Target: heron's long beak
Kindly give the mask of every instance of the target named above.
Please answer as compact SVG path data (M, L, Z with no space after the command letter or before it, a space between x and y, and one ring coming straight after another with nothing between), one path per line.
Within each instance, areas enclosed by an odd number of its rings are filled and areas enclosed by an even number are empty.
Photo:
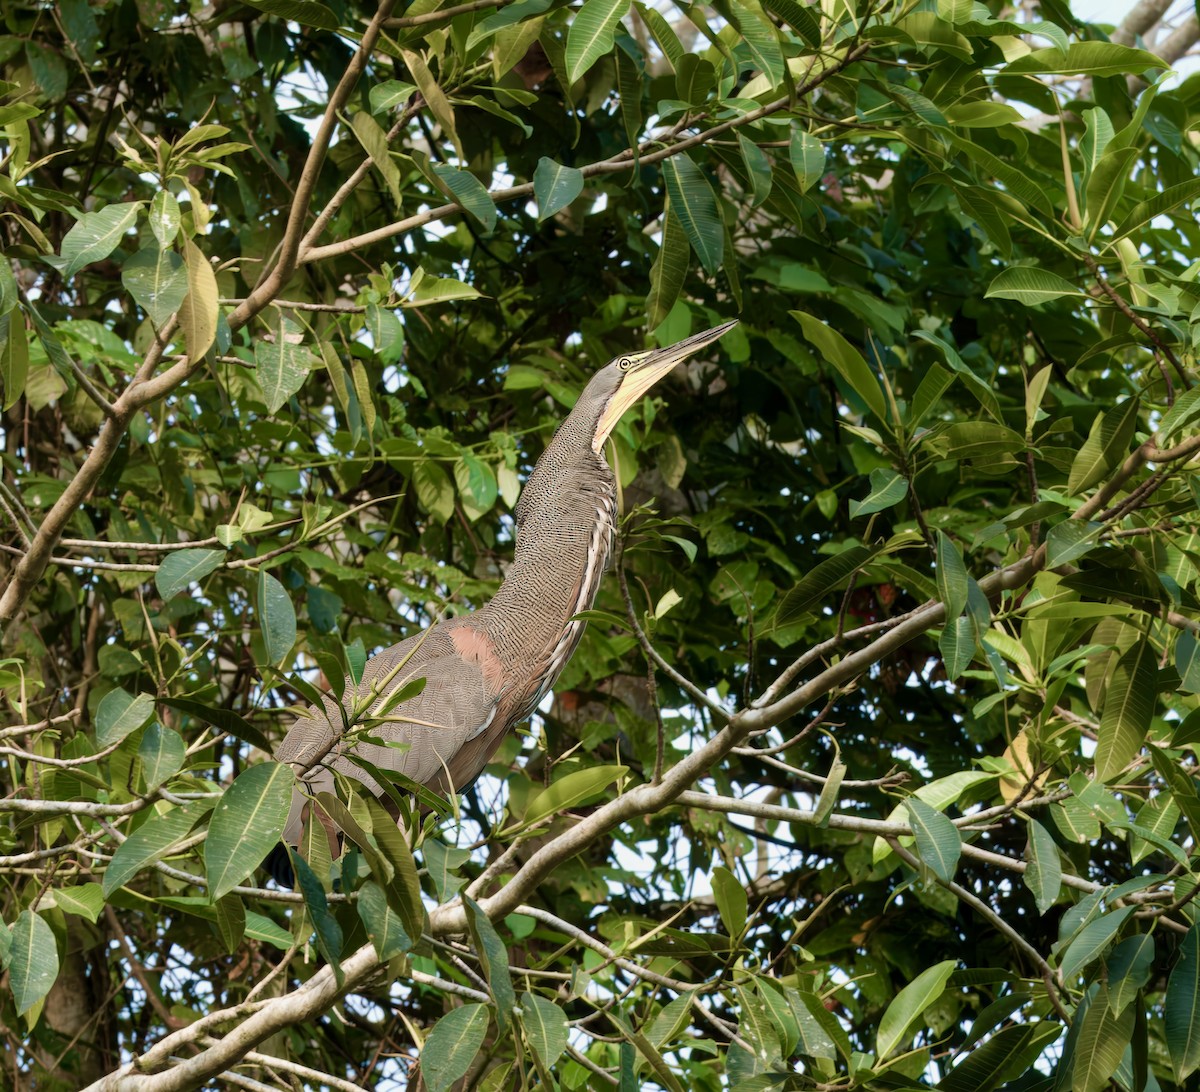
M668 347L629 356L632 362L621 383L600 418L592 445L594 451L600 451L621 417L654 385L681 362L717 340L737 324L737 319L689 337Z

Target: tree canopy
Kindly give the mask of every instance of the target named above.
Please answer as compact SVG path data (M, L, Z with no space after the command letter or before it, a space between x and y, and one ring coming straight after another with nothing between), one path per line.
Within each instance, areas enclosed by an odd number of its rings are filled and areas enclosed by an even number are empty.
M710 0L692 5L620 0L221 1L13 0L0 30L0 395L2 399L0 926L2 1082L14 1089L620 1089L1172 1090L1192 1087L1200 1062L1200 926L1196 918L1200 727L1200 493L1198 76L1179 80L1142 39L1166 5L1117 29L1081 22L1063 0L1018 6L957 0ZM388 784L405 824L350 782L327 805L346 835L341 857L307 836L295 892L275 887L260 866L283 826L294 773L270 758L295 708L361 671L365 656L493 593L511 550L519 485L594 367L735 317L741 325L627 416L608 447L623 490L619 550L579 649L543 710L507 742L479 784L448 800Z

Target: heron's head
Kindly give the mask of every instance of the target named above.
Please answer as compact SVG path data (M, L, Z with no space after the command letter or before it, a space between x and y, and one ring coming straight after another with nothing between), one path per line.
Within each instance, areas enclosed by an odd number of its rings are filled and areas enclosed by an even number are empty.
M663 348L636 353L624 354L614 359L598 371L586 387L574 412L587 414L595 423L591 446L593 450L599 452L624 413L635 404L662 378L680 363L715 341L738 323L736 319Z

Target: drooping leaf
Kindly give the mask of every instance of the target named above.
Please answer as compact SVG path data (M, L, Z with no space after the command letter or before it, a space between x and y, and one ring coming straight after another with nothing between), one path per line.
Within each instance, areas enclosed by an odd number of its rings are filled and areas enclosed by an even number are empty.
M486 1005L471 1003L452 1010L438 1020L426 1040L420 1056L422 1076L430 1092L448 1092L452 1085L466 1074L483 1044L489 1023L488 1010Z
M269 413L276 415L292 395L299 391L308 375L319 363L311 349L296 340L301 336L293 324L285 320L274 330L272 339L257 340L254 351L256 375L264 393Z
M877 379L859 352L838 332L815 316L803 311L790 311L791 316L799 322L807 339L815 346L823 358L831 364L881 423L887 425L890 419L884 393Z
M943 993L956 964L956 960L946 960L927 968L896 994L883 1014L878 1027L876 1053L878 1058L885 1059L906 1043L916 1025L930 1005Z
M1164 1014L1166 1045L1176 1077L1181 1084L1200 1068L1200 925L1193 925L1188 931L1179 947L1178 959L1170 974L1165 995Z
M263 762L244 770L224 793L212 815L204 850L206 875L211 899L219 899L239 884L264 860L268 853L279 841L290 808L294 776L291 766L285 763Z
M1153 715L1157 683L1157 653L1150 641L1143 639L1134 644L1118 661L1106 691L1095 753L1096 777L1098 781L1107 782L1122 773L1139 751L1145 739Z
M918 854L923 862L941 879L946 882L952 881L962 849L962 838L953 822L946 816L914 796L907 799L904 805L909 815Z
M527 992L521 997L522 1023L526 1040L547 1069L554 1065L565 1051L569 1041L568 1035L569 1029L566 1015L560 1007L552 1001L538 994Z
M789 145L789 157L801 192L805 193L817 183L824 173L826 154L824 144L816 137L802 129L794 129L791 135Z
M498 1029L502 1035L507 1031L516 1000L509 965L508 951L491 921L474 900L464 893L462 897L469 927L495 1007L495 1015Z
M69 278L91 263L101 261L109 256L133 226L145 202L136 201L109 205L95 212L84 213L63 239L61 260L63 276Z
M188 292L188 277L183 261L175 251L155 246L147 246L127 260L122 267L122 282L137 302L147 313L156 327L162 327L179 308Z
M731 937L738 937L746 926L748 907L748 897L745 887L732 872L722 866L718 866L712 871L711 879L714 896L723 922L727 931Z
M486 234L491 234L495 229L498 217L498 210L486 188L471 172L459 169L443 164L435 164L433 170L452 196L479 224Z
M8 975L18 1016L22 1016L46 997L56 981L59 970L59 959L56 940L53 931L40 914L24 908L12 928L12 941L8 965Z
M297 632L295 611L289 595L277 579L264 570L259 575L257 586L257 601L260 626L268 662L274 664L281 663L294 646Z
M1099 414L1093 423L1087 439L1072 464L1068 484L1068 494L1074 496L1099 483L1123 461L1137 424L1140 400L1132 397L1121 406Z
M149 725L140 742L138 754L142 764L143 777L148 790L153 791L180 771L184 762L186 747L182 737L173 729L165 727L155 720Z
M212 265L196 245L186 238L183 242L184 259L187 276L188 291L179 310L179 320L185 335L188 353L191 360L197 361L207 353L216 339L219 309L219 292Z
M155 585L163 599L170 599L222 566L226 556L224 550L197 548L171 552L164 559L155 574Z
M120 687L108 692L100 701L96 714L96 733L98 745L103 749L123 739L144 725L154 713L154 697L145 693L133 695Z
M1023 878L1026 887L1033 893L1039 913L1044 915L1057 900L1061 889L1062 870L1057 847L1050 832L1036 820L1030 819L1028 823L1029 837L1025 855L1026 869Z
M566 52L567 80L572 84L587 72L598 59L612 50L617 26L630 7L630 0L586 0L572 21L568 30Z
M685 152L664 160L662 164L663 177L671 209L681 224L693 250L707 273L713 276L722 264L725 230L713 191L703 172ZM599 0L588 0L593 4Z
M564 166L546 157L540 157L533 178L535 196L538 206L538 221L543 221L566 207L579 196L583 189L584 179L582 172L574 168Z

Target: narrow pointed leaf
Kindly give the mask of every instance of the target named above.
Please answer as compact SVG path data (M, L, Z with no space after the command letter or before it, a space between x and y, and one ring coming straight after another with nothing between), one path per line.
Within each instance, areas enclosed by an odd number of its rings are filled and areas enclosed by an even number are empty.
M679 220L690 243L706 272L713 276L721 266L724 246L725 229L712 188L700 167L685 153L671 157L662 163L663 177L672 210Z
M923 862L944 882L952 881L962 850L962 840L957 828L948 817L915 796L905 800L904 805L909 815L918 854Z
M612 50L617 26L628 10L631 0L586 0L572 21L568 31L566 47L567 83L572 84L587 72L598 59Z
M209 826L204 855L210 897L216 901L239 884L260 864L280 838L290 807L294 776L290 765L264 761L243 771L225 792L215 809Z
M260 626L268 662L277 665L281 663L294 646L297 632L295 611L290 598L280 582L264 570L259 575L257 590L257 600Z
M806 338L816 347L819 352L839 373L848 385L880 422L885 424L890 420L885 396L878 380L860 353L838 332L815 316L803 311L790 311L791 316L799 322Z
M879 1023L876 1052L878 1058L882 1060L888 1057L907 1042L926 1009L941 996L956 965L956 960L946 960L933 965L922 972L896 995L889 1004Z
M1033 893L1039 914L1045 914L1057 900L1061 889L1062 869L1057 847L1049 831L1034 819L1028 822L1029 840L1025 853L1026 869L1023 878L1025 885Z
M183 245L188 291L179 310L179 320L185 335L188 354L192 361L197 361L205 355L216 339L219 306L218 302L219 296L215 274L209 261L194 243L185 239Z
M23 1015L46 997L58 977L59 963L56 939L52 930L40 914L26 909L21 912L12 928L12 944L9 957L8 974L18 1017Z

